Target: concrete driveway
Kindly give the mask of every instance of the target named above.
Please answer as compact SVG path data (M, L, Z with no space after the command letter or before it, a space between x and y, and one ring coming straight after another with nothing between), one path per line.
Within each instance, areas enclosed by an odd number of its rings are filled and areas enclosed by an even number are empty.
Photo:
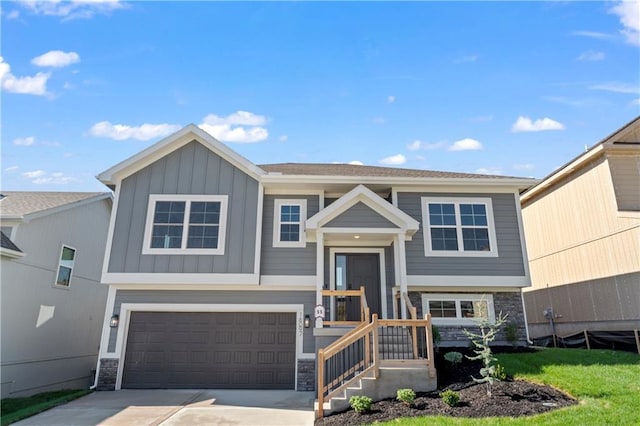
M22 426L32 425L43 426L73 426L107 425L120 426L136 425L145 426L212 425L254 425L258 426L283 425L314 425L313 403L316 393L306 392L267 390L254 391L244 390L122 390L113 392L96 392L14 424Z

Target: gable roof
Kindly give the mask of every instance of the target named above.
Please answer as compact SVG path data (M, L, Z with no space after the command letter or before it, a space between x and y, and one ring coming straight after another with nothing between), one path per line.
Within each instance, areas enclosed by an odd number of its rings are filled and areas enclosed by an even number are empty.
M14 244L11 240L5 233L0 231L0 254L6 255L10 257L20 257L24 255L21 249Z
M107 186L117 185L124 178L131 175L177 149L195 140L200 143L236 167L258 180L260 176L266 174L266 172L201 129L194 124L189 124L178 131L154 144L135 155L121 162L98 175L97 178Z
M478 179L493 179L497 180L506 179L513 179L514 177L495 175L488 175L464 173L415 169L344 164L326 163L281 163L275 164L258 165L260 168L270 173L288 175L342 176L379 177L434 178L455 178Z
M48 192L26 191L3 191L0 201L0 218L5 219L22 219L36 215L48 214L78 205L111 197L111 193L105 192Z
M322 227L358 203L361 202L388 220L405 233L408 239L419 229L419 223L410 216L382 198L363 185L358 185L350 191L310 218L306 222L306 230L313 232Z
M638 116L615 131L611 134L600 141L562 166L558 168L522 193L521 198L521 203L528 202L535 197L541 194L546 190L581 169L604 153L605 149L610 150L625 150L629 148L637 150L640 145L640 139L632 142L624 141L620 141L620 139L625 139L630 136L633 136L634 132L640 132L640 116Z

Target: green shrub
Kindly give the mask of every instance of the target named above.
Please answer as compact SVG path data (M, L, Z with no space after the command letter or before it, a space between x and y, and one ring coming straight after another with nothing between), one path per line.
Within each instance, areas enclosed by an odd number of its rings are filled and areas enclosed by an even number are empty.
M416 397L416 396L415 392L411 389L409 388L405 388L407 389L398 389L397 392L397 399L407 405L412 405Z
M518 337L518 326L516 322L514 321L509 321L504 327L504 335L506 340L514 347L517 345Z
M450 351L452 352L448 352L444 355L444 359L454 365L458 364L462 361L463 357L462 353L455 351Z
M494 373L494 377L500 381L503 381L507 379L507 375L504 369L500 364L496 364L495 366Z
M458 405L460 398L460 396L458 392L449 389L439 394L444 403L452 407L454 407Z
M373 402L371 398L367 396L352 396L349 401L351 407L358 413L363 413L369 411Z
M493 382L500 380L496 377L495 368L496 358L494 357L489 344L494 341L500 329L506 322L507 315L503 315L501 311L494 324L489 322L486 318L476 322L480 332L473 332L463 329L463 333L469 338L475 348L474 350L475 356L466 356L471 360L481 360L483 365L479 372L481 377L480 379L471 376L476 383L485 383L487 394L490 398Z

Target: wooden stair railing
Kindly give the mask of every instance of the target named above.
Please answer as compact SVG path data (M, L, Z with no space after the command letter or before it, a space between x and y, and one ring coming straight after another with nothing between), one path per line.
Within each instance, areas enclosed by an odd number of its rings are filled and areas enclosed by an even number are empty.
M360 297L360 320L327 320L323 321L323 325L334 326L356 326L363 322L369 322L370 316L370 309L367 302L365 292L365 287L361 286L358 290L322 290L322 297L329 297L329 302L330 306L335 306L335 304L331 304L331 299L337 297Z
M362 292L361 312L363 319L356 327L328 346L318 351L318 410L317 414L319 418L323 417L324 403L346 388L367 373L372 372L374 379L378 377L380 365L397 366L426 366L430 377L435 377L431 323L431 316L427 313L422 320L417 318L417 310L411 303L407 294L403 293L411 319L394 319L388 320L378 319L378 314L368 315L369 309L364 296L364 288L360 288ZM411 352L408 358L392 356L388 359L383 360L380 351L380 339L386 335L404 336L406 332L389 332L389 330L408 330L408 336L411 346ZM389 347L393 350L402 345L394 345Z

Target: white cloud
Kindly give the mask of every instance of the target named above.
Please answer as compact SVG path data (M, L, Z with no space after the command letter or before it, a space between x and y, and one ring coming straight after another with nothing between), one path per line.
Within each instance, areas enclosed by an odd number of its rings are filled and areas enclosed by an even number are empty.
M474 139L468 138L464 138L453 143L449 149L449 151L459 151L476 150L480 150L483 148L481 143Z
M34 170L36 171L25 172L24 171L23 176L31 179L33 178L37 178L45 175L46 173L45 171L41 170Z
M580 36L604 40L613 38L614 37L610 34L600 32L590 31L574 31L570 34L577 36Z
M12 10L12 11L6 14L6 19L10 20L15 19L17 19L19 16L19 11L17 10Z
M640 98L638 98L632 101L631 102L631 106L635 106L640 105Z
M89 131L92 136L109 138L115 140L119 140L134 139L144 141L155 138L166 136L179 130L182 126L167 123L159 124L145 124L138 126L132 126L120 124L113 124L108 121L102 121L93 125Z
M396 101L396 97L392 95L391 95L387 97L387 103L391 104L395 102Z
M384 124L386 123L386 119L383 117L375 117L372 119L373 123L378 124Z
M66 20L70 19L83 18L87 19L92 17L98 13L108 13L114 10L121 9L126 6L118 0L72 0L68 1L54 0L19 0L20 4L34 13L39 15L58 16Z
M286 142L288 139L288 135L284 134L279 137L279 141L284 142Z
M636 0L619 1L615 3L617 4L608 10L609 12L618 16L623 27L620 31L626 38L627 43L637 46L640 46L640 1Z
M605 59L605 53L603 52L589 50L582 53L577 57L577 60L582 61L601 61Z
M34 144L36 139L32 136L29 137L19 138L14 139L13 142L14 145L23 146L30 146Z
M379 160L379 163L387 165L401 165L405 163L407 161L405 156L401 154L397 154L397 155L390 156Z
M561 123L547 117L533 121L529 117L523 116L519 116L515 123L512 126L511 131L515 133L520 132L533 132L553 130L564 130L565 126Z
M493 167L489 167L487 168L480 168L476 169L475 173L487 175L501 175L504 173L499 168Z
M74 177L65 175L61 172L53 172L49 176L45 176L39 177L33 180L32 183L37 184L67 184L78 181L78 179Z
M437 142L424 142L419 140L415 140L407 146L407 149L411 151L426 150L434 150L442 148L447 144L443 141Z
M513 165L513 169L518 170L532 170L536 167L532 164L526 163L528 164L515 164Z
M471 55L469 55L463 56L455 60L456 63L475 62L479 59L479 55L475 54Z
M348 163L348 164L353 165L363 165L363 162L357 160L353 160Z
M249 143L258 142L268 138L268 130L262 126L266 124L267 120L265 116L255 114L245 111L238 111L225 117L221 117L215 114L210 114L204 118L199 127L207 132L220 141L228 142Z
M558 103L575 107L584 107L598 104L596 100L588 99L571 99L566 97L558 96L544 96L543 99L551 102Z
M10 66L0 55L0 84L3 90L11 93L22 94L40 95L41 96L47 94L47 82L51 75L50 73L46 73L40 72L33 76L17 77L10 72Z
M12 167L5 168L4 171L8 173L10 173L18 170L19 168L19 166L10 166Z
M633 84L618 82L607 82L599 84L593 85L587 88L594 90L600 90L613 92L617 93L632 94L636 94L640 93L640 88L637 84Z
M32 64L41 67L64 67L76 63L80 62L80 56L75 52L64 52L60 50L53 50L34 58L31 61Z

